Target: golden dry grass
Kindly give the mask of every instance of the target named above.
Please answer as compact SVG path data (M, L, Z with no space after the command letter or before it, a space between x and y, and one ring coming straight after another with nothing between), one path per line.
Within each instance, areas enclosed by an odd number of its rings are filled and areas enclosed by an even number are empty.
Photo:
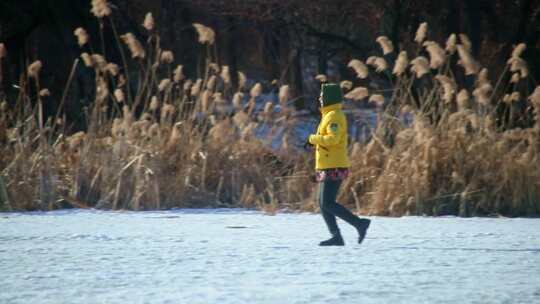
M257 208L272 213L282 209L316 211L316 184L309 183L313 160L309 153L300 154L288 145L287 134L280 150L271 150L253 132L258 125L279 121L290 129L296 122L288 117L291 110L286 108L280 114L274 113L269 103L262 113L253 113L254 100L264 90L260 84L247 88L245 74L239 73L238 92L233 92L228 66L217 66L213 29L195 23L207 59L200 79L186 79L179 64L173 70L174 54L161 50L151 15L147 15L144 25L151 35L145 46L129 33L116 37L123 60L121 69L101 54L82 54L81 59L96 75L95 99L88 111L87 131L67 135L61 113L44 122L42 95L30 93L44 91L39 85L40 61L30 65L21 85L20 96L10 106L4 101L0 107L0 210L48 210L70 206L141 210L180 207L242 207ZM540 214L540 163L538 151L540 142L540 88L533 92L527 91L528 69L521 55L526 47L519 44L508 63L508 67L494 84L471 55L467 37L451 35L444 50L435 42L428 40L427 24L423 24L415 37L415 52L425 51L426 56L410 57L405 50L397 54L386 38L379 39L385 57L370 57L368 66L356 59L348 64L362 80L368 77L388 77L394 86L390 96L366 87L354 88L351 81L341 82L348 97L359 102L369 100L385 107L371 139L368 143L351 143L352 174L343 184L338 200L364 214L398 216L409 214L431 215L452 214L464 216L498 214L516 216ZM106 1L93 1L93 9L100 20L110 15ZM134 93L126 89L126 81L137 72L142 76ZM415 121L410 127L395 118L404 112L411 112ZM280 106L286 107L290 88L285 85L279 91ZM75 37L82 46L89 41L85 29L77 29ZM398 59L393 67L387 65L392 56Z

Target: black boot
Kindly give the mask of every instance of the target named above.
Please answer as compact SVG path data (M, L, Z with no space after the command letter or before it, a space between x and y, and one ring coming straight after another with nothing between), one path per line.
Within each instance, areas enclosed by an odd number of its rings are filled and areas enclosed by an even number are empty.
M344 241L341 235L342 234L335 234L333 237L327 240L320 242L319 246L344 246Z
M359 220L355 226L357 230L359 235L358 242L360 244L362 243L366 235L366 234L371 222L371 220L362 218L359 218Z

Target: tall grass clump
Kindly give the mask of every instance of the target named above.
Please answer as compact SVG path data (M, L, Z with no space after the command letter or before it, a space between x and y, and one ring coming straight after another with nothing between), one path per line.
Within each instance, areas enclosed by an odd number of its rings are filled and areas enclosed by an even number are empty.
M0 139L2 143L0 157L0 209L5 210L48 210L67 207L93 207L109 209L159 209L175 207L254 207L272 212L280 208L299 209L311 189L307 185L306 163L285 148L280 151L272 150L252 133L260 126L283 118L266 106L264 113L254 112L253 105L263 89L260 84L247 89L244 73L238 73L240 83L232 86L229 67L216 65L215 32L202 24L194 24L206 59L201 75L196 79L188 79L183 73L183 66L175 63L174 54L162 48L152 15L147 14L142 25L147 34L146 44L132 33L118 34L112 21L113 9L106 1L92 1L92 13L99 19L101 52L84 53L75 61L57 117L44 117L43 108L48 106L45 89L40 87L40 70L47 65L37 61L29 66L20 84L20 93L15 103L3 101L0 110ZM69 132L62 107L75 70L83 68L95 76L94 99L86 111L87 130L73 134ZM103 27L108 23L113 27L123 63L119 65L109 61L104 51ZM92 41L85 29L79 28L73 32L81 48ZM3 43L0 49L0 61L6 54Z
M540 140L540 87L533 89L534 80L530 78L527 65L521 54L526 50L525 44L516 45L505 70L492 81L489 72L472 56L470 43L466 35L450 35L444 48L435 41L428 41L428 24L421 24L415 39L416 45L395 55L384 43L385 38L379 38L384 55L389 58L396 58L392 74L387 75L394 88L387 95L383 113L370 141L365 144L355 143L352 149L352 176L346 183L342 198L351 205L358 204L363 213L397 216L408 214L445 215L449 214L464 216L497 214L515 216L534 216L540 213L540 192L536 186L540 181L540 163L538 151ZM398 119L402 114L414 117L412 125L406 125ZM349 64L358 72L358 59ZM351 92L360 89L366 92L371 88L353 88ZM359 78L367 78L364 72ZM367 93L359 99L368 98Z

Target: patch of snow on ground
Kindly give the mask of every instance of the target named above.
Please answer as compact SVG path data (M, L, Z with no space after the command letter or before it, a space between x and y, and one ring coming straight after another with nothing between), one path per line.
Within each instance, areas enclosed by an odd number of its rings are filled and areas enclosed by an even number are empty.
M321 216L312 214L279 214L271 217L254 211L238 210L184 210L149 212L116 212L72 210L41 213L0 213L0 303L300 303L540 303L540 219L460 218L428 218L414 217L392 218L372 218L372 225L364 244L355 244L356 233L341 221L346 247L320 248L317 243L328 236Z

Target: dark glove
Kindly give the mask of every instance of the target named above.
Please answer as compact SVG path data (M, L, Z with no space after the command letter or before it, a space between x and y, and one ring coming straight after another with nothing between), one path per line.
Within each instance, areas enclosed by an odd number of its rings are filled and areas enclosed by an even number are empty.
M309 138L308 138L305 143L303 147L305 148L303 149L310 150L312 147L313 149L313 143L312 145L309 141Z

